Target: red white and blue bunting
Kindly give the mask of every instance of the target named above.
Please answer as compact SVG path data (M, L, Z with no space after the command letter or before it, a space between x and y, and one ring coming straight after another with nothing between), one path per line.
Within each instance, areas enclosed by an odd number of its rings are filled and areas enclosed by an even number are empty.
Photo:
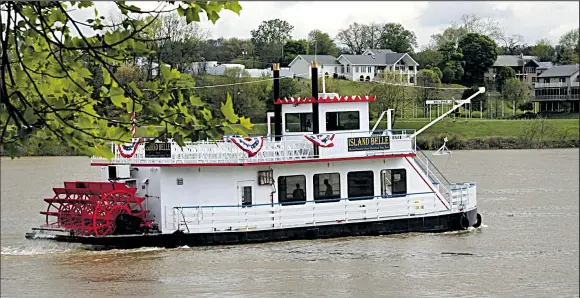
M132 158L136 152L142 140L140 137L137 141L129 145L117 145L117 148L120 155L124 158Z
M248 153L248 157L252 157L258 154L258 153L262 148L264 144L264 139L263 135L258 137L245 137L247 138L239 137L230 137L229 140L245 152Z
M320 134L316 135L305 135L305 138L320 147L333 147L334 145L334 140L335 134Z

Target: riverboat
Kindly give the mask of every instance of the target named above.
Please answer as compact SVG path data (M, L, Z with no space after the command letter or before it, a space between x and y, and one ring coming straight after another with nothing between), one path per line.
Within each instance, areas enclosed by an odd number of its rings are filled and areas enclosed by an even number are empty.
M274 119L274 133L268 124L267 136L225 136L221 139L190 142L181 147L171 140L161 141L135 137L130 145L111 145L115 156L111 161L97 156L92 158L91 165L101 168L102 181L82 181L64 182L64 187L54 188L54 196L45 200L49 207L40 213L45 217L45 223L25 236L29 239L45 239L110 248L169 247L229 244L418 232L439 232L465 229L481 225L481 217L477 211L476 182L450 183L416 144L416 135L486 90L482 88L470 98L456 103L453 108L418 131L392 129L392 109L383 112L373 128L369 123L369 103L375 101L374 96L344 96L318 92L318 70L313 62L312 75L313 96L309 98L279 98L279 66L274 64L274 113L269 113ZM377 130L378 124L386 116L386 130Z

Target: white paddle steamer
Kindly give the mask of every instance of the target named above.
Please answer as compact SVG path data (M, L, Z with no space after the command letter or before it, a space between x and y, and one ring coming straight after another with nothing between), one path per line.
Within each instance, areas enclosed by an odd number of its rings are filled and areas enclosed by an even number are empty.
M339 96L335 94L317 93L318 72L313 64L313 93L319 96L307 98L275 98L274 133L268 128L268 135L255 137L224 136L221 140L190 142L181 148L172 141L145 143L137 137L132 144L124 146L112 145L116 156L111 160L93 157L90 165L101 167L103 182L66 182L64 188L54 188L55 196L47 199L46 224L26 235L30 239L45 239L121 248L152 246L168 247L242 243L364 235L377 235L410 232L438 232L463 229L481 224L481 217L477 212L476 184L472 182L450 183L415 145L417 135L484 90L461 102L419 131L391 129L391 110L385 111L372 129L369 124L369 102L376 100L371 96ZM386 114L387 130L377 130L378 124ZM278 70L274 66L274 89L279 91Z

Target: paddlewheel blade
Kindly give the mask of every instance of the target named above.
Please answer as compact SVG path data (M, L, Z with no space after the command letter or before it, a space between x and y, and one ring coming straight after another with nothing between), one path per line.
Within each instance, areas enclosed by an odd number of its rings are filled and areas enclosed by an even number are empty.
M46 228L58 228L72 231L75 235L100 236L113 235L116 231L117 218L121 215L128 215L140 218L142 227L151 227L151 222L145 218L149 211L144 209L142 204L146 198L136 197L137 188L129 188L124 183L108 182L64 182L64 188L54 188L55 197L43 199L49 204L46 210L39 212L46 216Z

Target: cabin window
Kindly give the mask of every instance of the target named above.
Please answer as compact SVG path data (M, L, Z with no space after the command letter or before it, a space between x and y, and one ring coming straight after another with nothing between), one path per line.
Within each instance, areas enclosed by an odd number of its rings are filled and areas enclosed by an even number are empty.
M250 186L244 186L242 189L242 206L245 206L252 205L252 187Z
M306 176L302 175L295 175L293 176L280 176L278 179L278 202L283 205L302 204L306 203Z
M349 111L345 112L326 112L326 130L329 131L352 130L360 130L360 120L359 111Z
M357 200L372 199L374 196L374 175L373 171L358 171L356 172L349 172L347 175L347 180L348 196L349 200Z
M285 128L286 132L312 132L312 113L285 113L285 120L286 124Z
M313 176L314 196L314 200L318 203L335 202L340 201L340 173L328 173L326 174L316 174Z
M360 72L359 66L356 66L355 68L355 72Z
M406 173L406 169L393 169L389 170L381 170L381 194L384 198L386 196L397 195L402 195L407 193Z
M370 73L372 73L372 67L370 66L367 67L367 72Z
M352 72L350 70L350 65L347 65L346 68L346 72L348 73Z

